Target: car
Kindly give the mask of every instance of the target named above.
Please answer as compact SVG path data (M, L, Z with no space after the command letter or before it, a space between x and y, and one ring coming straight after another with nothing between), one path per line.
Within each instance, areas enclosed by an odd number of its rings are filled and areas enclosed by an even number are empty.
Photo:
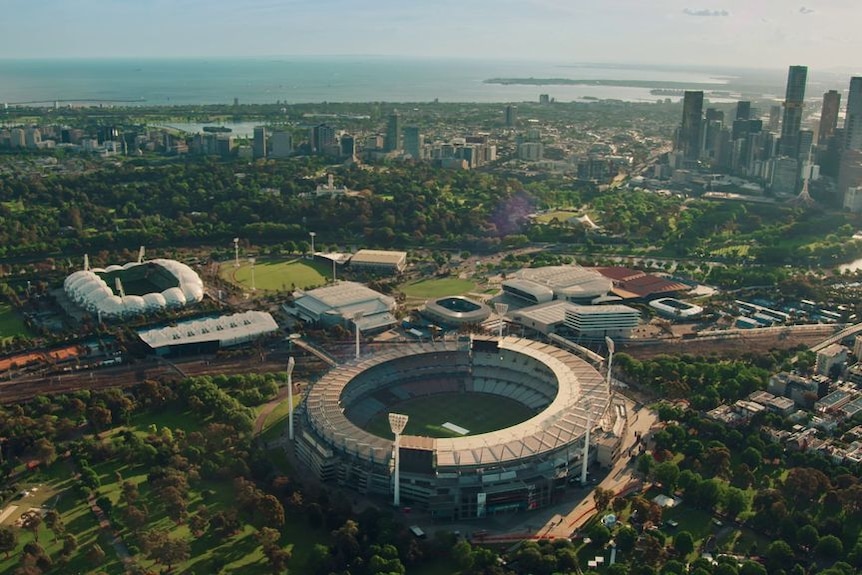
M676 520L671 519L664 522L667 527L672 528L676 528L680 525L679 524Z

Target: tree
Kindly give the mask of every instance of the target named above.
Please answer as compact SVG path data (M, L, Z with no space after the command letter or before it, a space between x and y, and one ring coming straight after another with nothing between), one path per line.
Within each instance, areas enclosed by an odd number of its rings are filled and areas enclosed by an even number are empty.
M680 531L674 539L674 548L681 556L686 556L694 551L694 540L692 534L687 531Z
M595 505L597 511L602 511L606 509L614 495L613 490L600 487L596 487L593 494Z
M791 567L794 561L794 554L792 549L789 544L782 540L776 540L769 545L766 551L766 565L769 571L772 572L778 569L787 569Z
M76 537L72 534L65 535L63 543L62 554L67 557L71 556L78 548L78 542Z
M625 553L627 553L633 549L637 540L637 532L632 527L625 525L619 529L615 537L616 544L619 550Z
M14 550L17 546L18 541L17 532L10 527L6 526L0 526L0 551L4 552L7 560L9 557L10 552Z
M94 543L89 549L86 555L88 562L95 565L101 565L105 559L106 555L104 551L98 543Z
M595 522L588 532L588 533L594 544L600 548L607 544L611 538L611 534L608 528L600 522Z
M767 571L765 567L761 564L754 561L748 560L743 562L741 568L740 566L739 575L767 575Z
M56 540L58 536L62 535L65 530L65 526L59 513L54 509L50 509L45 515L44 520L47 527L53 531Z
M180 539L174 539L166 538L162 543L151 552L151 557L159 563L166 566L169 573L175 564L187 561L190 555L190 547L187 541Z
M834 535L825 535L819 539L815 549L816 554L821 557L828 560L834 560L842 556L844 551L842 541Z
M257 514L260 518L260 522L263 526L279 528L284 525L285 518L284 509L282 505L275 496L269 494L257 500Z
M797 542L807 550L813 550L820 540L820 537L817 529L814 525L806 524L797 531Z
M53 442L45 438L38 439L33 446L35 458L37 459L46 465L52 464L56 458L56 450Z
M725 489L724 506L725 511L731 519L736 519L737 516L748 508L748 499L745 491L735 487L729 487Z
M679 477L680 470L677 464L672 461L664 461L656 466L653 472L655 479L662 484L667 493L672 493L676 487L676 483Z
M37 543L39 541L38 532L42 522L42 516L37 512L29 512L22 516L22 527L32 532L35 540Z

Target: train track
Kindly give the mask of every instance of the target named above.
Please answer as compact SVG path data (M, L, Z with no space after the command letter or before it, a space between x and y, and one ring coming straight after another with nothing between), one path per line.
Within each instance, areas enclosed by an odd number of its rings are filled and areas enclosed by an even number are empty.
M36 396L67 393L83 390L98 390L130 387L151 379L163 380L206 375L262 373L271 373L285 370L287 354L270 354L266 356L247 356L232 358L197 358L175 363L154 359L123 366L96 369L71 373L50 373L22 376L0 381L0 404L11 404L29 400ZM324 371L329 367L314 356L301 356L296 358L298 374L310 374Z

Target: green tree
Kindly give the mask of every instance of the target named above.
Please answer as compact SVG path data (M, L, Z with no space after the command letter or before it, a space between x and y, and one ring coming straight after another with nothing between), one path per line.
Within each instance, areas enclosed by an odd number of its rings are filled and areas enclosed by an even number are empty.
M674 549L682 556L686 556L694 551L694 540L692 534L687 531L681 531L674 537Z
M828 560L834 560L842 556L844 551L842 541L834 535L829 534L820 538L815 549L816 554L821 557Z
M9 558L9 554L17 547L18 539L17 532L10 527L6 526L0 526L0 551L4 552L7 560Z

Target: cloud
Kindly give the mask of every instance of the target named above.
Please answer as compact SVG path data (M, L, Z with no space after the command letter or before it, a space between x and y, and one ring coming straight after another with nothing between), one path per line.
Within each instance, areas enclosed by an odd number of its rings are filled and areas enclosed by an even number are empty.
M683 11L683 13L690 16L701 17L725 17L730 16L730 12L726 10L695 9L685 8Z
M799 13L803 15L807 15L811 14L815 12L815 10L804 6L803 6L799 8Z

